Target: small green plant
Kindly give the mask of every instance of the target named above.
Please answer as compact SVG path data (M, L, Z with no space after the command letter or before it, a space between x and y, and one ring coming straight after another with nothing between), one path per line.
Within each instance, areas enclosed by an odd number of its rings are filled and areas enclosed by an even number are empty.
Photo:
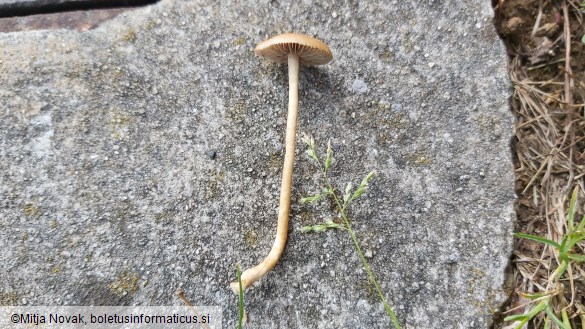
M544 328L550 328L552 323L563 329L572 329L569 318L568 309L573 304L573 300L569 305L563 304L565 291L564 286L561 281L569 281L571 287L574 287L573 278L573 266L577 263L581 263L585 262L585 256L575 253L574 248L579 242L585 240L585 214L577 227L574 221L578 188L576 187L573 191L566 219L566 232L562 235L562 239L560 243L552 240L537 236L521 233L514 234L518 237L538 242L544 244L549 247L553 248L557 261L557 266L549 277L548 282L548 286L544 292L529 294L522 294L534 305L530 310L523 314L508 316L503 321L514 321L518 322L516 329L522 328L528 322L540 314L544 317ZM581 324L585 324L585 315L580 313ZM576 305L579 310L580 305Z
M332 163L333 155L333 150L329 141L327 147L325 159L322 162L317 155L314 139L306 136L302 139L308 148L306 152L315 163L321 172L323 184L322 192L306 197L300 199L301 204L310 203L314 203L324 198L328 198L332 199L342 220L342 223L337 223L332 220L329 220L323 223L311 226L306 226L301 228L301 232L323 232L329 229L341 229L346 230L349 234L370 280L373 284L376 291L381 301L395 328L400 329L398 321L390 306L386 300L376 279L362 251L351 225L347 214L349 205L364 193L368 184L375 174L375 171L368 173L354 192L352 182L347 184L342 198L335 190L328 175Z
M241 269L239 264L236 265L237 276L239 287L239 314L238 325L238 329L242 329L243 324L244 320L244 302L241 275Z

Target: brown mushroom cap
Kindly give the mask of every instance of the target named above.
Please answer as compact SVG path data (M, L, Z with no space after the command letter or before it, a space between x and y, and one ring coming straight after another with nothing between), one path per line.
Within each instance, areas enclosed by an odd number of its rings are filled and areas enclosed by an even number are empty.
M278 63L286 63L288 60L288 54L294 52L298 54L301 64L306 65L318 65L325 64L331 61L333 57L332 53L328 46L321 41L307 35L292 33L286 33L275 36L264 41L257 45L255 49L256 54L268 60Z

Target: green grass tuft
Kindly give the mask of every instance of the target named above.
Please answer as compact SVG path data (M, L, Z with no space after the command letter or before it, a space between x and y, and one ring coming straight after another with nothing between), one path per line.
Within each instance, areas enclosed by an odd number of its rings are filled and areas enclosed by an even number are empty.
M516 322L515 329L519 329L534 318L538 316L544 317L545 328L549 328L553 322L558 328L567 329L572 329L567 310L574 302L567 305L563 297L567 293L564 282L569 281L569 287L574 287L573 267L578 263L585 263L585 256L577 253L574 248L577 244L585 239L585 217L584 215L577 227L574 222L576 209L576 203L578 191L578 187L574 188L569 204L569 208L566 217L566 231L562 234L560 243L547 238L521 233L515 233L517 237L534 241L543 244L547 247L552 248L557 256L556 266L551 265L550 271L552 271L548 279L548 284L544 292L522 295L534 305L528 305L525 313L506 317L504 321ZM581 323L585 325L585 315L581 313L577 315L581 318Z

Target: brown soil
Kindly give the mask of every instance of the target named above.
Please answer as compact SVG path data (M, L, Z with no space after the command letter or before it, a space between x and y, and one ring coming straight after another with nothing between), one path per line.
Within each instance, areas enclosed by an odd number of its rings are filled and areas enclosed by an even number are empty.
M516 189L519 198L516 207L518 219L516 231L540 236L560 242L567 228L565 215L571 192L576 185L580 188L576 219L583 216L583 199L585 167L585 124L584 115L585 91L585 45L580 41L585 33L582 11L585 11L585 0L495 0L496 26L508 49L509 61L509 73L514 86L514 92L511 102L512 109L517 118L515 139L513 143L517 178ZM545 248L543 244L517 238L510 273L513 289L509 300L503 308L504 313L494 327L507 328L512 322L502 322L503 317L527 312L533 306L523 293L549 292L552 288L550 274L558 266L553 248ZM573 264L573 285L571 289L567 273L559 283L563 285L565 291L551 299L551 305L560 318L561 309L566 308L571 319L572 328L584 328L581 321L585 321L585 273L580 264ZM528 328L543 328L544 312L529 323ZM584 244L575 246L575 253L584 254Z

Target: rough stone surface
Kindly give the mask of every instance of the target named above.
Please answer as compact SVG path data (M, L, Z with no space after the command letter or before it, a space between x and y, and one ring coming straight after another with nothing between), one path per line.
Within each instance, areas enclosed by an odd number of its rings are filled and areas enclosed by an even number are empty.
M349 180L358 183L369 170L378 171L369 189L350 212L358 238L383 289L404 328L487 328L505 295L503 281L512 241L514 182L509 146L512 130L505 51L492 26L490 1L339 2L325 5L310 0L291 4L285 1L191 2L164 0L158 4L119 16L94 30L82 33L67 30L0 34L0 265L0 304L58 305L181 304L174 291L180 287L195 305L222 305L225 328L234 327L237 316L236 298L227 285L235 278L235 263L252 266L266 255L274 238L287 102L286 67L257 59L251 50L257 43L274 34L291 31L313 34L329 44L336 59L325 67L301 68L299 134L311 133L322 151L329 138L336 152L331 175L340 190ZM298 198L319 191L318 175L299 142L295 168L290 235L284 255L276 269L245 294L251 328L387 328L391 324L365 275L348 235L341 231L305 235L298 228L332 218L329 202L301 207ZM354 86L359 79L368 89Z

